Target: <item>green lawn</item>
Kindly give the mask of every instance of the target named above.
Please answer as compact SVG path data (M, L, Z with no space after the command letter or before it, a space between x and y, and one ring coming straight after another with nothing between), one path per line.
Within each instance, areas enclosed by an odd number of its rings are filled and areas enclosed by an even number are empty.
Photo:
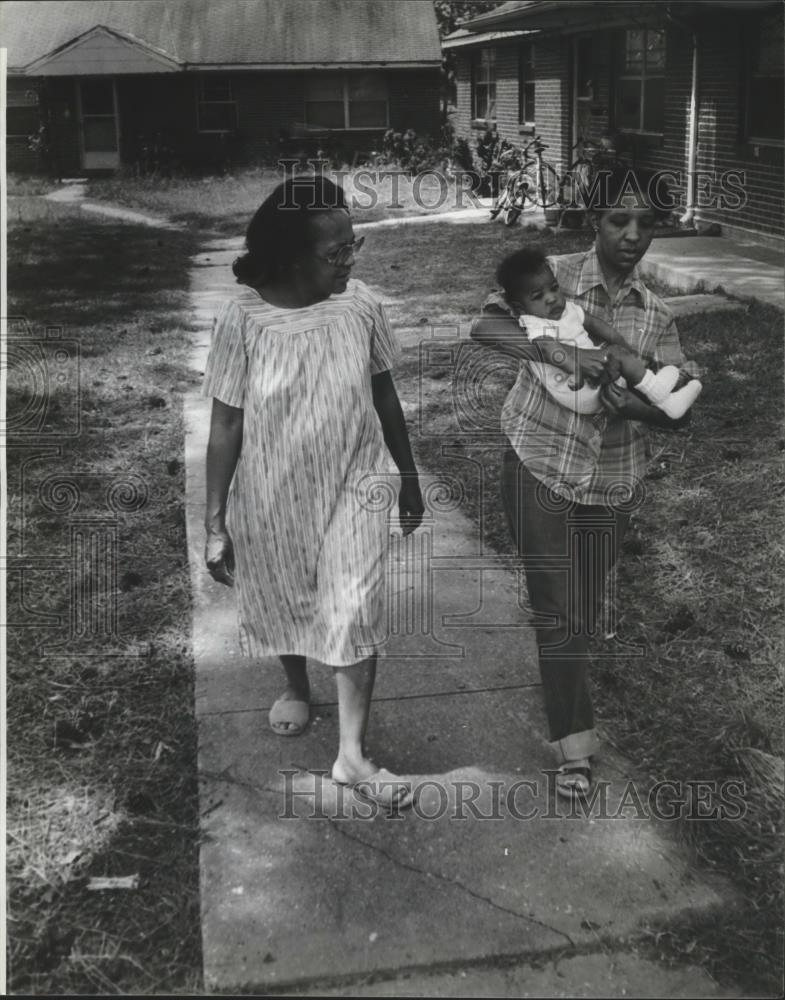
M189 595L183 509L183 430L180 397L194 379L184 364L188 263L196 245L190 236L89 219L64 206L21 198L8 226L10 315L23 318L9 344L8 545L12 558L21 552L35 563L23 580L12 571L8 589L9 619L19 624L8 629L8 829L9 990L27 994L199 992L201 975L197 861L198 817ZM118 609L119 635L75 638L67 648L46 650L67 640L75 587L101 587L102 566L76 561L69 533L86 516L102 538L117 534L116 589L103 589L106 600ZM89 876L140 876L137 890L87 891ZM147 492L133 503L133 487ZM39 617L59 614L60 624Z

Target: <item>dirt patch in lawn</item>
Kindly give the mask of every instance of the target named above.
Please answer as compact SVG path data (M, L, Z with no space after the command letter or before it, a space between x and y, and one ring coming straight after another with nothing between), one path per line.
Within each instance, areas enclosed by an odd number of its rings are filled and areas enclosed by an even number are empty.
M198 808L189 595L184 523L183 431L180 394L194 379L184 363L188 342L187 289L189 258L196 248L192 236L86 219L70 207L31 200L26 208L20 201L10 223L8 279L12 321L9 342L8 549L10 554L8 656L8 948L10 992L26 994L199 992L201 970L198 880ZM92 877L137 877L134 888L91 890Z

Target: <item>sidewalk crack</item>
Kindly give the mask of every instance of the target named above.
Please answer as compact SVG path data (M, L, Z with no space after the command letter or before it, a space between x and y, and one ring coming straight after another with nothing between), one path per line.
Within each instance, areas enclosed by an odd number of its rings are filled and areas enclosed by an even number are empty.
M228 767L219 772L211 771L204 769L198 770L197 777L200 780L207 780L221 782L254 791L270 794L280 795L280 788L257 784L250 781L235 777L231 772L230 768Z
M572 948L576 946L574 940L564 931L532 916L505 906L478 892L459 880L432 870L420 868L399 859L383 848L362 839L352 834L333 820L329 823L339 834L352 841L381 855L398 867L416 874L434 878L448 885L458 888L470 896L501 912L537 925L564 938Z

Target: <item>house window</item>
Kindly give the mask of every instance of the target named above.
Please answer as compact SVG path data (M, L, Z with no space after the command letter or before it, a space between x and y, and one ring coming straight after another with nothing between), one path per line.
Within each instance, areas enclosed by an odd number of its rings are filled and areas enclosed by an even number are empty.
M346 127L345 118L345 109L344 78L339 74L320 74L307 79L306 86L305 121L308 125L326 128L342 129Z
M535 77L534 48L532 43L524 43L519 50L519 72L518 76L519 88L519 120L521 124L535 126Z
M375 74L363 74L359 75L350 75L347 82L348 98L348 128L371 128L386 127L388 123L388 90L385 78Z
M308 126L329 129L373 129L386 128L389 120L389 95L386 77L378 73L357 74L321 73L307 77L305 89L305 121Z
M201 77L197 82L197 127L199 132L208 133L222 133L235 131L237 127L237 106L233 94L232 82L223 77Z
M6 131L8 139L17 138L26 138L38 131L40 124L38 93L34 90L10 90L7 94L6 119Z
M495 49L481 49L475 54L473 66L473 115L475 119L495 120L496 114L496 82Z
M660 133L664 131L665 89L665 34L664 30L632 29L623 32L618 50L618 60L616 76L616 126L623 131Z
M785 44L783 29L783 13L781 8L764 15L752 28L748 51L748 76L746 90L746 138L753 142L781 144L783 140L783 119L785 115L785 103L783 99L783 89L785 82L783 48Z

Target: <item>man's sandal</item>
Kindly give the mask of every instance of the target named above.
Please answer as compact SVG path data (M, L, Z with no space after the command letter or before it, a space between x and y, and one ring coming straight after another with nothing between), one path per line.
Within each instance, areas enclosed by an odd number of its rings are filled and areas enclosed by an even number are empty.
M584 800L588 797L592 784L592 775L591 768L588 763L571 763L567 762L559 767L556 777L555 785L557 794L572 801L577 800Z

